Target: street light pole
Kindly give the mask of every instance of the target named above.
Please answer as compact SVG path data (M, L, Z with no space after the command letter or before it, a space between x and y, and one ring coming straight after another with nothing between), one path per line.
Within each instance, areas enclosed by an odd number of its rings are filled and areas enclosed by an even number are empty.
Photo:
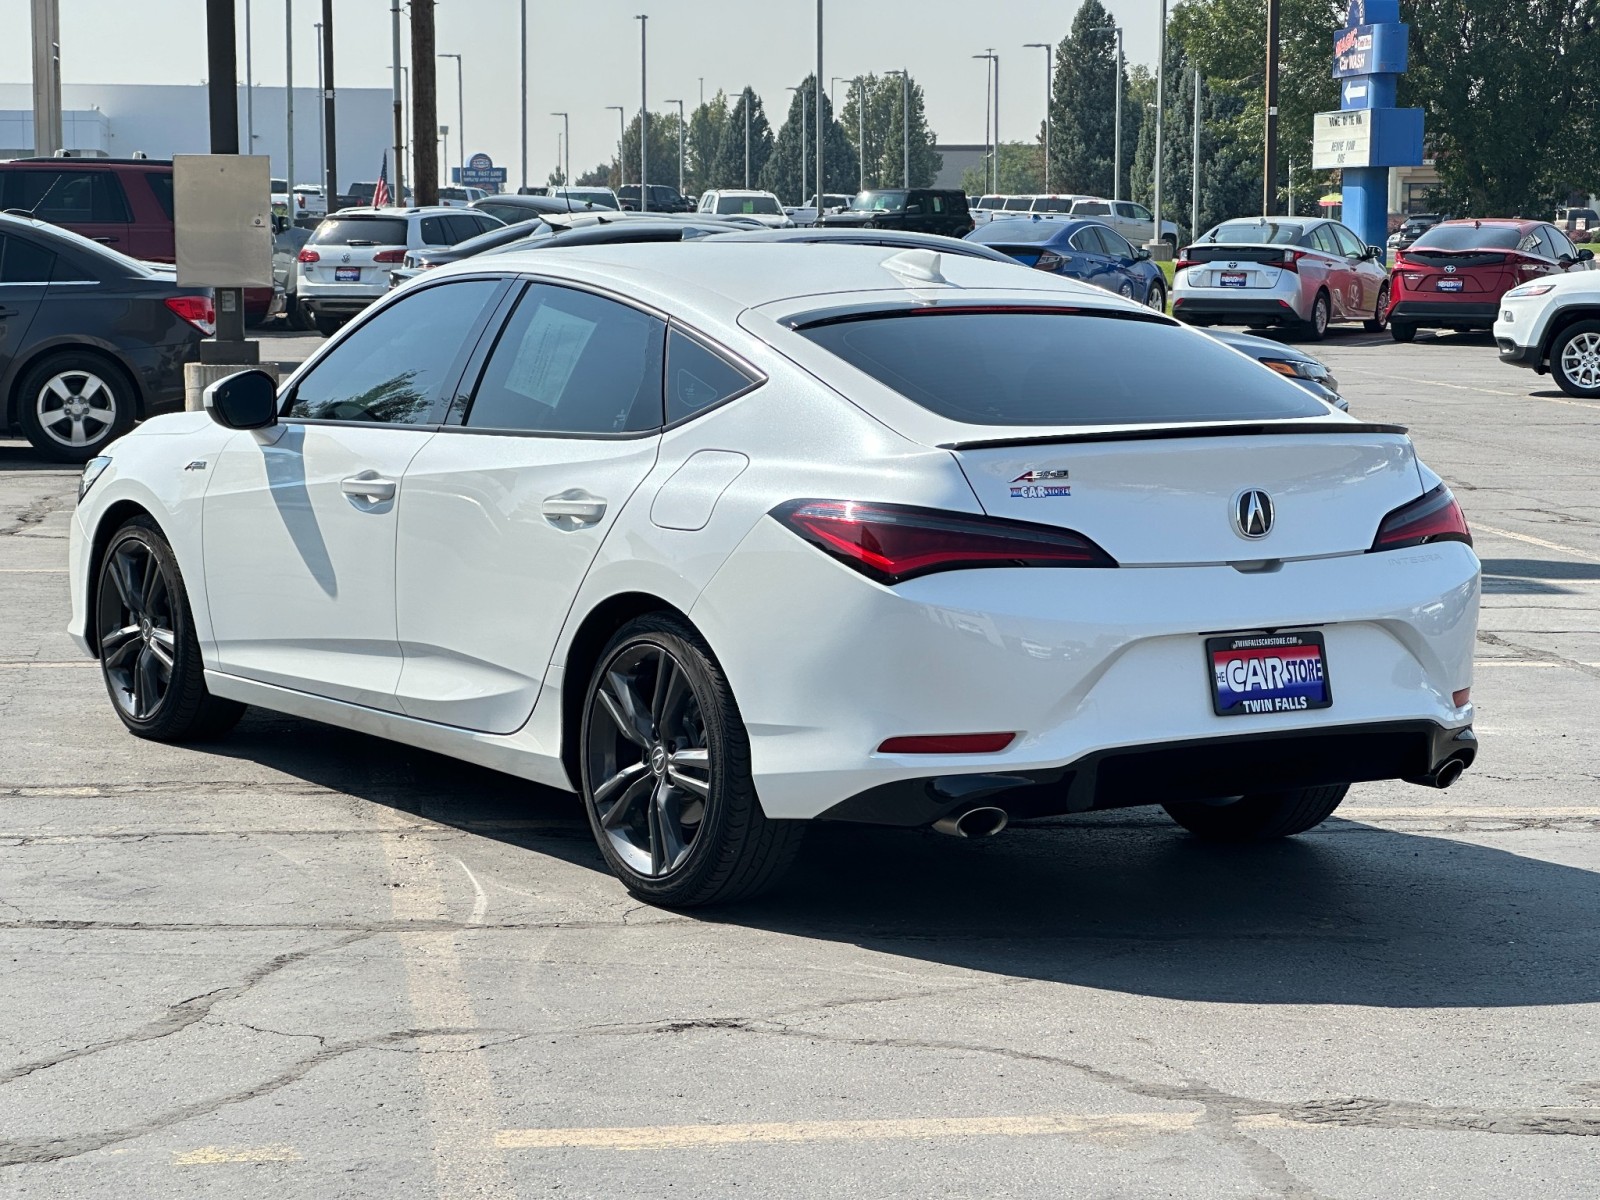
M1001 149L1002 144L999 128L1000 70L1000 60L997 53L994 58L994 101L993 105L994 121L996 191L999 192L999 172Z
M741 101L744 108L745 140L745 160L744 183L745 190L750 188L751 172L751 104L752 90L746 85Z
M1152 247L1159 247L1162 242L1162 174L1164 119L1164 79L1167 13L1167 0L1160 0L1160 26L1158 40L1158 58L1156 76L1156 104L1155 159L1153 177L1153 222Z
M572 187L572 182L570 178L570 117L568 112L553 112L549 115L562 118L564 123L563 133L565 149L565 163L558 154L558 170L562 172L563 186Z
M624 154L625 128L625 106L618 106L606 106L608 110L618 112L619 122L618 169L618 187L626 184L625 158Z
M458 53L439 53L437 57L456 60L458 75L458 118L456 128L456 134L458 142L458 165L463 177L459 182L464 187L465 155L464 120L464 72L462 55Z
M325 86L323 72L323 25L319 22L314 25L317 37L318 90L319 105L324 104ZM318 180L324 180L326 175L326 125L319 120L319 165ZM325 207L328 212L333 212L333 196L330 194L325 197Z
M1123 47L1123 29L1118 25L1115 30L1117 49L1114 103L1115 107L1114 122L1114 166L1113 201L1120 201L1122 177L1122 138L1124 56Z
M680 100L667 100L663 103L678 105L680 120L678 130L678 191L681 198L682 194L685 181L685 131L686 127L684 101Z
M1053 47L1047 43L1028 43L1023 48L1041 48L1046 51L1045 60L1045 102L1043 191L1050 194L1051 96L1053 76Z
M910 180L910 146L909 123L909 69L885 71L887 77L899 76L902 80L903 119L903 186L909 189L911 185Z
M818 216L820 220L824 199L824 183L825 161L824 150L826 129L822 99L822 83L824 66L823 45L823 0L817 0L816 44L816 67L813 80L815 109L815 175Z
M520 86L519 107L520 113L521 189L526 190L529 185L529 159L528 142L529 136L527 94L528 86L528 15L527 0L520 0Z
M255 140L253 116L253 62L252 39L252 13L251 0L245 0L245 18L244 22L245 42L245 74L246 132L246 154L253 154Z
M1198 237L1199 215L1200 144L1201 136L1201 89L1202 83L1199 69L1195 69L1193 74L1195 91L1193 121L1191 200L1191 224L1189 234L1190 241Z
M285 0L286 66L286 171L288 217L289 223L294 225L296 213L294 123L293 36L293 0Z
M637 15L636 19L640 22L641 46L641 96L640 121L640 213L649 212L647 173L647 133L648 112L647 89L647 42L646 35L648 15Z
M858 123L858 191L865 191L864 126L864 105L865 101L864 86L864 76L858 76L852 81L857 91Z
M984 186L992 193L999 193L998 148L998 138L991 140L993 91L993 74L996 64L996 58L992 50L985 53L972 55L972 59L986 59L985 106L985 120L986 156L989 163Z

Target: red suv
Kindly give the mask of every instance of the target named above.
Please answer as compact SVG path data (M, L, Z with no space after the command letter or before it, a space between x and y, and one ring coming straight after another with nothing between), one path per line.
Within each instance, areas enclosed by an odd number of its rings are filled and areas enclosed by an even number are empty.
M170 160L51 157L0 162L0 211L24 214L70 230L139 260L168 263L175 262L173 168ZM272 314L278 302L273 288L252 288L245 291L246 320L256 324Z
M1592 267L1593 253L1578 250L1563 232L1546 222L1518 219L1462 219L1442 222L1430 228L1397 255L1391 276L1390 332L1397 342L1411 342L1420 327L1446 328L1459 331L1491 329L1495 321L1501 296L1510 288L1540 276Z

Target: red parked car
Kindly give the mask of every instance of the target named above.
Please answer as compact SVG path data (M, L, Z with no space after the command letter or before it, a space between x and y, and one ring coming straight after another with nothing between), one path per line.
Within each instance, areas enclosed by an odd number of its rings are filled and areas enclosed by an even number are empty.
M1564 233L1547 222L1521 219L1486 218L1450 220L1433 226L1397 255L1391 275L1390 332L1397 342L1411 342L1418 328L1429 327L1461 331L1490 329L1495 322L1501 296L1511 288L1539 276L1592 267L1593 252L1577 249Z
M0 162L0 210L31 217L72 231L141 261L171 263L175 261L173 166L170 160L50 157ZM282 300L274 288L245 289L246 322L257 325L281 309Z

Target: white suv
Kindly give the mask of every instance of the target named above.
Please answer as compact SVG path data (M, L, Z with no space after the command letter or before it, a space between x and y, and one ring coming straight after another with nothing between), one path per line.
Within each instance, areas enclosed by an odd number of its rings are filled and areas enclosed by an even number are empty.
M319 332L330 337L345 321L388 293L391 269L401 264L406 251L427 246L449 246L501 226L502 222L481 211L440 206L423 208L345 208L320 223L298 255L296 293L300 306L310 314Z
M697 211L701 214L745 218L770 228L788 228L794 224L775 195L770 192L740 189L707 190L700 198Z
M1501 361L1530 368L1541 374L1549 372L1563 392L1572 397L1589 400L1600 399L1600 271L1583 269L1569 273L1539 277L1521 284L1504 293L1493 331ZM1580 262L1588 269L1596 260L1588 248L1578 250Z

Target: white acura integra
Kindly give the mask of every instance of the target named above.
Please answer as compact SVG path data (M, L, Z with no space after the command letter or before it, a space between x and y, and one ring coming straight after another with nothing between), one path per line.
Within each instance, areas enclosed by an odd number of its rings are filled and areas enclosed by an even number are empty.
M1480 574L1460 509L1399 428L1356 422L1215 340L1096 289L987 260L865 246L721 245L709 240L473 259L429 274L365 313L275 392L264 374L242 374L211 389L208 411L152 419L87 468L72 529L72 635L101 662L116 712L135 735L173 740L220 735L248 703L358 729L580 792L604 858L631 891L654 902L685 906L747 895L778 877L812 818L989 834L1015 818L1157 803L1195 834L1224 838L1276 837L1309 829L1333 812L1351 782L1397 778L1444 787L1475 757L1469 692Z

